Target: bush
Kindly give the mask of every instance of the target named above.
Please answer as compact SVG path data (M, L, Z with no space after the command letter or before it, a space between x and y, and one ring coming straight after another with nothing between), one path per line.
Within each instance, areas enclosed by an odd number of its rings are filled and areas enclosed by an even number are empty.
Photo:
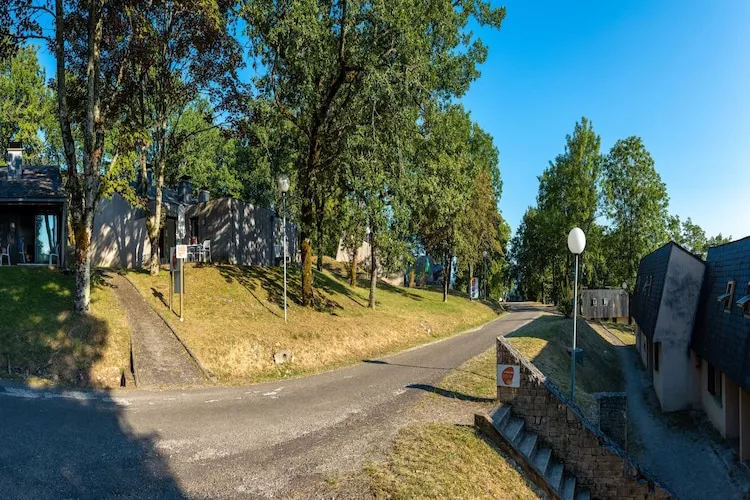
M572 317L573 309L573 302L572 298L565 298L561 299L557 306L558 311L562 314L567 318Z

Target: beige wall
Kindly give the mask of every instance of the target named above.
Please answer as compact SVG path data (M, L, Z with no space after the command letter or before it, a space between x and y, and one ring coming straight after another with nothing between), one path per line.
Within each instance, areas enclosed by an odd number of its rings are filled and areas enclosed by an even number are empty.
M708 372L707 368L708 364L704 359L701 363L701 405L708 418L723 437L726 437L726 424L723 403L719 403L715 397L707 390L708 376ZM726 391L722 390L722 399ZM723 372L721 375L723 385ZM720 373L717 368L717 373Z
M94 220L94 227L92 235L92 267L137 268L143 267L149 258L151 249L148 240L144 211L133 209L128 202L118 194L114 194L111 200L104 199L100 200Z

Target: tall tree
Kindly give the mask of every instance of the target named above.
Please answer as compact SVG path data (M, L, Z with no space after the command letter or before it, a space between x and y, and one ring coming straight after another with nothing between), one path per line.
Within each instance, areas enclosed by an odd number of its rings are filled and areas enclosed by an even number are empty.
M116 158L106 159L105 137L119 111L117 104L123 96L123 75L131 57L134 35L131 24L133 12L144 7L144 2L113 0L6 0L7 11L2 12L3 24L0 46L6 56L30 39L46 41L55 59L55 84L58 117L66 175L65 187L69 200L70 225L75 243L75 288L74 309L78 312L88 312L90 297L90 243L96 204L101 193L102 174L116 164Z
M263 68L253 80L253 87L275 112L290 124L299 153L294 165L300 201L302 272L302 304L310 305L313 298L311 235L314 229L314 203L325 180L330 179L341 166L339 161L346 138L359 124L356 118L366 116L351 105L364 89L365 75L385 72L413 84L402 85L411 101L418 104L433 96L448 98L464 93L477 74L476 66L486 58L486 48L467 31L468 22L474 18L479 24L498 28L505 14L504 9L495 9L483 0L431 0L424 2L397 0L393 2L338 0L327 2L316 0L280 1L273 0L244 0L241 9L251 47L251 55L258 66Z
M668 219L667 208L669 200L665 186L655 168L653 159L639 137L630 137L623 140L618 140L612 148L604 163L603 189L606 212L612 224L609 236L609 260L612 272L616 282L625 282L629 290L633 289L639 262L642 257L659 246L666 239Z
M39 133L42 129L54 126L54 96L50 89L46 87L44 72L38 62L36 46L26 46L19 49L16 54L0 62L0 151L5 152L11 140L22 141L26 156L36 160L42 153L43 145ZM0 162L4 162L4 158L0 158Z

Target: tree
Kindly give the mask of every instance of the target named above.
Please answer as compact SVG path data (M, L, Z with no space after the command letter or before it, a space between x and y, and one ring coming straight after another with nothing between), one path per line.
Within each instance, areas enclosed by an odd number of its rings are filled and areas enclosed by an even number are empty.
M665 186L655 168L653 159L639 137L630 137L615 143L605 161L602 185L603 189L606 212L612 224L609 234L609 259L611 270L616 282L625 282L629 290L633 289L640 259L658 246L666 239L668 218L667 207L669 198Z
M92 0L84 2L79 0L8 0L0 16L2 23L0 47L4 56L12 54L28 40L41 40L47 42L56 62L54 83L57 102L57 110L65 171L65 186L69 201L69 221L75 243L75 287L74 310L83 313L88 311L90 298L90 243L96 205L101 194L102 174L117 165L117 156L105 150L105 139L119 112L118 104L123 96L123 76L130 60L135 36L131 28L132 14L145 6L142 1Z
M6 151L11 140L22 141L27 158L36 159L42 154L43 146L39 133L40 129L54 126L54 95L45 85L44 73L39 65L35 46L26 46L19 49L14 56L0 62L0 151ZM4 163L4 158L0 158L0 162Z
M495 9L483 0L433 0L415 3L410 0L390 2L335 0L328 2L301 0L289 3L272 0L245 0L240 7L255 64L262 68L253 80L257 96L289 124L298 153L294 164L300 200L302 271L302 304L311 305L313 297L311 237L315 218L315 201L323 198L320 192L341 167L340 160L347 137L362 123L357 121L367 115L353 105L362 92L366 75L387 74L408 84L401 85L411 102L418 105L433 97L447 99L464 93L477 74L476 65L484 61L487 51L479 40L475 40L466 32L469 21L474 18L479 24L498 28L505 14L504 9Z

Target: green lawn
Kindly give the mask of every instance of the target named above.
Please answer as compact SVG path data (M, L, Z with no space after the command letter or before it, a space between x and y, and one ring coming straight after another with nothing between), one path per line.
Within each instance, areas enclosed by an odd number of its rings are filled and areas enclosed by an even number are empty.
M572 320L555 315L545 315L507 336L507 340L538 368L565 394L570 393L571 358L566 349L572 344ZM579 319L577 345L583 349L584 363L576 366L576 402L589 416L595 402L592 393L621 391L623 387L623 375L621 370L619 357L615 351L618 347L613 345L595 331L583 320Z
M33 267L5 266L0 269L0 377L24 379L31 383L105 387L119 386L121 373L129 371L129 329L124 314L113 292L100 281L92 285L91 313L86 316L72 314L74 278L57 270Z
M288 323L283 320L283 278L281 268L247 267L224 265L188 265L186 269L185 319L181 324L173 315L171 322L191 349L220 384L241 384L334 368L418 345L482 324L498 316L498 312L487 305L458 296L452 296L444 304L440 292L396 287L383 283L378 284L376 310L367 309L369 282L361 279L357 287L350 287L342 266L329 260L323 273L315 272L316 309L299 306L300 277L296 270L290 270ZM155 278L141 272L129 272L129 277L147 300L164 315L168 315L169 273L163 272ZM290 350L295 358L291 364L276 367L272 355L279 350Z

